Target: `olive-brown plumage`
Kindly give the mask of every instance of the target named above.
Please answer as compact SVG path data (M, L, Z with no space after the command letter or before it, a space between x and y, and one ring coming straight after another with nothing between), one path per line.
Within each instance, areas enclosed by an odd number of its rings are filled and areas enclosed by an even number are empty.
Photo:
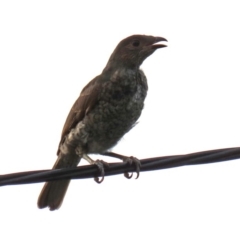
M126 133L132 128L141 114L148 88L147 84L147 80L143 72L139 68L143 61L157 49L167 46L160 44L154 44L161 41L166 41L166 38L141 35L133 35L121 41L112 54L106 66L100 75L96 77L86 85L70 111L63 128L62 134L57 153L58 157L53 169L59 168L76 167L82 157L91 162L93 161L87 155L93 153L104 154L115 145L122 137ZM60 181L46 182L38 199L38 208L48 207L52 210L58 209L61 205L70 181L71 180L62 180Z

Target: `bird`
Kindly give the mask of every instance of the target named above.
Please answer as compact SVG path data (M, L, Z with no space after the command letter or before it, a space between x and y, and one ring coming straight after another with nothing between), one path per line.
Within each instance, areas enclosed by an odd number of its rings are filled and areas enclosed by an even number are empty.
M159 42L168 41L164 38L145 35L132 35L122 40L115 48L101 74L92 79L82 90L78 98L73 105L68 115L62 131L61 137L57 152L57 159L52 169L68 168L77 167L82 157L91 164L95 164L99 169L103 179L94 178L99 184L104 178L104 168L107 163L100 160L93 161L88 154L99 154L119 158L125 162L136 165L136 169L138 176L140 169L140 162L137 158L124 156L110 151L125 134L133 128L141 114L148 89L147 79L140 67L144 60L152 54L158 49L166 47L166 44L159 44ZM39 196L37 205L40 209L48 207L52 211L60 208L70 182L70 180L63 179L54 181L46 182ZM127 178L131 177L128 173L124 173Z

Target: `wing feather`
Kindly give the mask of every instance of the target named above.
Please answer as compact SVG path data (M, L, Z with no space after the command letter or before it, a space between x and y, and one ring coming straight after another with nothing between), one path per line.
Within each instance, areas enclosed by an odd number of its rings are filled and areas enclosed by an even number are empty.
M82 121L86 114L93 109L97 102L99 98L99 93L101 90L101 81L99 81L99 76L95 78L86 85L81 92L80 95L72 107L68 115L63 128L61 138L58 149L57 154L58 156L59 152L59 148L60 146L63 142L66 136L71 130L73 128L81 121Z

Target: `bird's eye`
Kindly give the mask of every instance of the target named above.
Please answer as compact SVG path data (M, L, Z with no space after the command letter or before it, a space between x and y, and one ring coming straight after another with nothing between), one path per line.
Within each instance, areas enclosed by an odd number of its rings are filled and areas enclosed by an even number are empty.
M138 47L140 45L140 41L138 40L134 40L132 44L134 47Z

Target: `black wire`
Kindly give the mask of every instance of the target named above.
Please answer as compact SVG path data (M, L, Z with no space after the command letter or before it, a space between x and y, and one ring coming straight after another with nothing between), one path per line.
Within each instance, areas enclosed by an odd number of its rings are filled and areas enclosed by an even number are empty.
M212 150L194 153L183 155L179 155L159 157L149 158L140 160L141 162L141 171L150 171L183 166L188 165L206 164L232 160L240 158L240 147L236 148L231 148ZM4 175L0 175L0 186L23 184L27 184L64 179L75 179L92 178L100 175L98 169L95 165L88 165L84 166L66 169L45 170L33 171L14 173ZM105 176L115 175L118 174L122 174L127 171L130 172L135 171L135 166L124 163L109 163L109 167L105 167Z

